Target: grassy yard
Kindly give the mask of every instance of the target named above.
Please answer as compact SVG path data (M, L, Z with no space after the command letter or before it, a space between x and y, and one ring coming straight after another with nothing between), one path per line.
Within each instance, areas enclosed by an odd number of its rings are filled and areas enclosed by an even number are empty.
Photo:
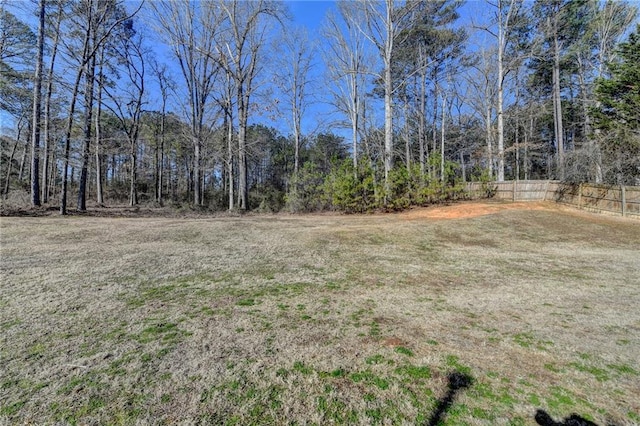
M410 211L402 214L358 216L321 215L202 218L29 217L1 219L0 296L0 423L141 424L426 424L534 424L535 409L543 409L558 420L574 412L599 424L640 424L640 222L573 211L550 204L465 203L454 206ZM448 375L454 371L470 380L447 405Z

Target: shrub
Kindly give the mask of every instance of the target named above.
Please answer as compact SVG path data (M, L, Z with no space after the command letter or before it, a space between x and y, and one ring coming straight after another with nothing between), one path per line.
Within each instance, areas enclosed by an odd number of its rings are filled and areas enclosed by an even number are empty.
M336 169L331 172L325 181L324 189L327 198L335 209L349 213L366 212L376 209L378 205L378 200L375 182L375 173L368 161L364 160L359 162L357 170L353 167L352 161L347 159Z
M266 184L259 185L252 189L249 194L249 205L250 209L263 213L271 213L280 211L285 206L284 194L282 191L272 185Z
M323 210L328 207L324 189L325 178L315 163L309 162L305 162L296 175L295 173L291 178L288 192L285 196L285 204L288 211L295 212L306 212Z

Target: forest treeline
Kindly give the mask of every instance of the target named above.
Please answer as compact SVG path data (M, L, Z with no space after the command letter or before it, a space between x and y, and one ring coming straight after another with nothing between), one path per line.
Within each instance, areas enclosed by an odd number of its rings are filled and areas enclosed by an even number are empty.
M34 0L16 3L0 1L0 111L13 124L1 127L1 166L3 198L29 193L31 206L56 205L64 215L70 207L83 211L90 205L147 203L202 206L215 210L313 211L331 209L352 212L399 208L464 197L464 182L474 180L543 179L623 185L640 185L640 30L635 3L609 0L486 0L478 16L461 0L407 1L356 0L336 3L323 18L318 35L295 26L287 2L234 0L126 2L117 0Z

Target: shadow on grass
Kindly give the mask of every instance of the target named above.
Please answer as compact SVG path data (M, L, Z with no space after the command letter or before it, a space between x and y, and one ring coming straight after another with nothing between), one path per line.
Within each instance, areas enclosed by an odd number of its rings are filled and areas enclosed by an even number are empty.
M470 387L473 383L473 378L466 374L457 371L453 371L447 375L448 383L448 390L445 396L439 399L436 407L432 415L429 420L425 425L430 426L437 426L443 421L448 411L451 407L458 393L463 390ZM557 422L544 410L538 409L534 417L537 424L543 426L598 426L597 424L574 413L562 421Z
M441 422L453 403L458 392L459 392L471 386L473 382L472 376L456 371L455 371L448 374L448 390L446 395L439 399L436 407L431 417L425 425L432 426L437 426Z
M586 419L576 414L572 414L563 421L559 422L554 421L552 417L546 412L544 410L538 409L535 415L536 423L542 426L598 426L597 424Z

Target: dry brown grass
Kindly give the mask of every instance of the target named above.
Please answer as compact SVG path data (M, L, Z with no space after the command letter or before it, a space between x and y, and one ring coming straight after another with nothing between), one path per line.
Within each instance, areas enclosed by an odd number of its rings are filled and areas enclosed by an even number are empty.
M421 209L394 215L346 216L329 215L183 219L161 218L46 217L1 219L0 354L0 423L183 424L413 424L427 421L446 388L446 374L455 369L475 378L471 387L460 394L444 419L445 424L532 424L537 407L561 418L574 411L599 423L633 424L640 422L640 248L640 227L637 221L592 215L549 204L468 203L436 209Z

